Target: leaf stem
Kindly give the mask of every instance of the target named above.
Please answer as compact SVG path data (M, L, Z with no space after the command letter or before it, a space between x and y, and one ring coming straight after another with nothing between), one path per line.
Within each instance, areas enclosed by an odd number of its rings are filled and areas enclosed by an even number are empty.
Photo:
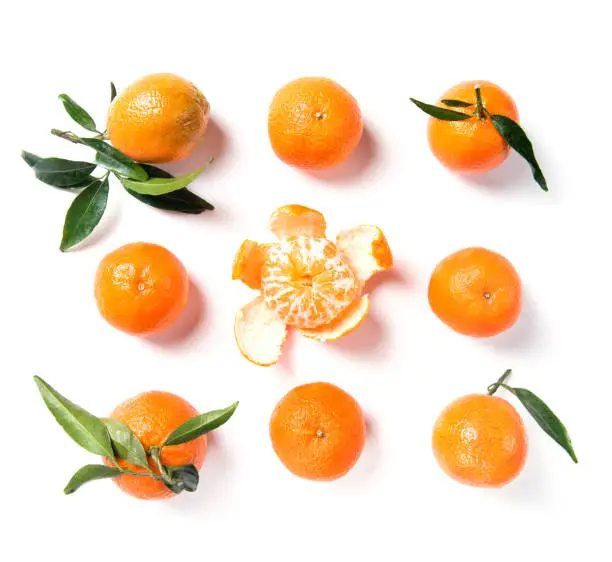
M482 98L481 93L480 85L475 85L476 99L476 113L479 119L483 120L486 118L485 111Z
M51 129L51 134L60 138L62 138L76 144L81 144L81 138L75 134L69 131L61 131L56 128Z
M504 384L505 382L510 376L512 372L512 369L507 369L499 379L494 383L488 386L487 391L488 389L488 395L493 396L500 386L508 390L512 390L508 386Z

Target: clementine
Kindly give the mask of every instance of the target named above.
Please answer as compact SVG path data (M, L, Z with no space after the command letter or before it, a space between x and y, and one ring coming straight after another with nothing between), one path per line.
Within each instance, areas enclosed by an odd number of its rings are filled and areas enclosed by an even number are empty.
M197 410L185 400L171 393L158 391L149 391L127 400L116 407L109 416L129 427L147 452L153 447L161 447L169 435L178 427L188 420L198 415ZM178 466L192 463L199 472L205 459L207 440L206 434L180 445L164 446L161 450L160 460L164 466ZM144 499L164 499L176 495L162 482L150 477L123 474L113 479L121 490L137 498ZM139 473L147 473L143 468L130 464L122 459L116 459L120 467ZM159 471L154 461L148 456L150 469L159 476ZM103 460L107 466L115 466L109 459Z
M137 335L145 335L161 331L176 321L186 307L189 285L188 275L183 265L174 254L161 246L155 244L139 242L125 245L112 252L102 259L97 271L95 281L95 296L100 314L113 326L127 333Z
M498 487L506 485L520 473L525 463L527 452L527 438L522 419L515 408L504 399L494 396L474 394L459 398L446 407L435 423L432 442L435 458L443 470L453 478L465 484L483 487Z
M354 398L338 387L329 383L319 382L296 387L283 397L274 410L270 423L270 435L273 447L280 460L292 474L308 479L328 481L337 479L348 473L358 460L364 447L366 435L366 424L361 408Z
M153 163L177 161L186 158L193 150L206 131L209 117L209 104L203 94L194 84L174 74L162 73L145 76L129 86L114 99L109 110L107 122L107 135L113 146L136 161Z
M477 102L475 86L480 86L483 107L490 113L506 116L515 122L519 120L518 110L510 95L497 85L487 81L465 81L451 88L440 98L458 100L471 104L471 107L461 108L452 107L454 111L473 115L469 119L454 121L439 120L433 117L429 118L428 133L429 143L432 151L438 160L446 167L453 171L468 174L486 172L499 166L509 155L509 147L490 119L473 114Z
M522 291L520 278L511 263L498 253L482 248L475 247L461 250L447 257L437 265L431 277L428 291L429 303L434 313L446 324L454 330L462 334L479 337L489 337L500 333L510 328L518 319L522 305Z
M331 79L316 77L305 77L288 83L277 92L272 101L269 112L268 127L269 136L274 152L284 162L295 167L307 169L322 169L335 166L346 160L357 146L362 136L363 126L361 113L357 102L349 92Z

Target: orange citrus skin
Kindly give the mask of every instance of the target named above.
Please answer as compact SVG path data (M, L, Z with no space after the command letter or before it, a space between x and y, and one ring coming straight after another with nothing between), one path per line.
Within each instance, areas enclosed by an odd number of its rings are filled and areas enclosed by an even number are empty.
M305 169L322 169L335 166L346 160L356 147L361 139L363 128L362 116L357 102L349 92L332 80L326 78L306 77L290 82L278 91L272 101L269 112L268 131L273 150L282 161L292 166Z
M521 417L513 406L504 399L493 396L474 394L459 398L446 407L435 423L432 441L434 455L441 468L450 476L461 483L481 487L501 487L513 480L521 471L525 463L527 452L527 437Z
M458 173L471 174L487 172L499 166L508 157L509 147L495 128L490 119L482 120L475 116L463 121L445 121L433 118L429 118L428 133L429 143L432 151L438 160L447 168ZM476 104L475 85L480 85L484 107L492 114L504 115L519 123L518 109L509 94L498 86L488 81L468 81L459 84L447 91L440 99L456 99ZM470 114L474 112L475 106L468 108L452 108L452 110ZM439 102L440 107L447 107Z
M496 335L512 327L519 317L522 306L522 291L520 278L511 263L501 255L483 248L467 248L450 255L439 263L432 274L428 291L429 303L434 313L446 324L454 330L463 334L478 337L488 337Z
M197 87L190 82L174 74L164 73L145 76L132 84L117 96L110 106L107 122L107 134L113 146L136 161L156 163L182 160L188 156L205 133L209 117L209 103Z
M182 398L168 392L152 391L140 394L122 403L113 410L110 417L127 425L141 442L146 452L153 446L159 447L174 430L189 419L198 415L198 411ZM178 445L162 448L161 460L164 465L173 466L192 464L200 471L205 459L207 440L205 435L192 441ZM152 478L129 475L122 475L113 479L121 490L139 499L164 499L176 495L161 482ZM119 465L135 472L146 472L141 468L130 464L123 460L118 460ZM148 460L150 467L157 475L159 473L152 460ZM108 459L104 459L106 466L113 466Z
M296 387L283 397L274 410L270 423L270 436L274 450L287 469L297 476L312 480L330 481L342 477L355 465L361 454L365 443L366 427L364 416L358 403L348 394L338 387L328 383L319 382Z
M145 335L161 331L175 322L185 309L187 303L189 284L189 278L183 265L170 251L159 245L139 242L123 246L104 257L97 270L95 281L95 298L101 315L113 326L127 333L135 335Z

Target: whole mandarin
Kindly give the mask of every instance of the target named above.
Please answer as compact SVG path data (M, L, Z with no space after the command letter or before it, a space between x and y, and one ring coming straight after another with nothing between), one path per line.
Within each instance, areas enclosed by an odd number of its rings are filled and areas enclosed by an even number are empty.
M198 415L198 411L184 399L168 392L150 391L138 395L118 405L109 417L128 426L142 444L147 453L151 447L160 447L171 433L186 421ZM165 466L178 466L192 463L200 471L205 458L208 438L204 435L191 441L178 445L162 447L160 459ZM152 478L124 474L113 479L121 490L139 499L166 499L175 495L164 483ZM132 471L142 473L147 472L142 468L128 463L122 459L117 459L119 465ZM160 474L153 460L149 458L149 467L154 473ZM109 459L104 459L106 466L113 466Z
M501 487L513 480L523 469L527 453L527 438L522 419L514 407L504 399L494 396L473 394L459 398L447 406L436 421L433 432L432 443L434 455L441 468L450 476L461 483L481 487Z
M270 423L270 435L273 447L280 460L291 473L306 479L328 481L337 479L348 473L360 457L365 443L366 433L366 425L362 410L354 398L338 387L329 383L319 382L296 387L284 396L277 405L272 415Z
M502 164L509 154L509 147L489 118L481 119L477 116L473 116L468 119L457 121L446 121L430 117L428 128L428 136L431 149L438 160L447 168L455 172L467 174L481 173L489 171ZM453 108L451 110L471 114L475 111L476 97L475 86L479 85L484 107L489 113L503 115L518 123L519 117L515 103L508 93L498 86L488 81L465 81L453 87L443 94L440 99L451 99L464 101L475 105L467 108ZM439 106L445 106L438 101Z
M183 265L176 256L164 247L150 243L138 242L123 246L106 255L99 265L95 279L95 296L98 308L102 316L113 326L127 333L135 335L146 335L164 330L178 319L186 307L189 288L189 278Z
M323 169L335 166L346 160L357 146L362 136L363 124L361 113L357 101L349 92L337 83L327 78L313 77L304 77L288 83L277 92L272 101L269 112L268 131L273 150L282 161L292 166L305 169Z
M136 161L156 163L177 161L188 157L205 133L209 118L209 103L199 89L189 81L170 73L147 75L131 84L114 99L109 109L107 124L107 135L113 146Z
M463 334L478 337L488 337L496 335L512 327L519 317L522 306L522 288L519 276L512 264L500 254L484 248L475 247L461 250L447 257L437 265L431 277L428 290L429 303L434 313L446 324L454 330Z

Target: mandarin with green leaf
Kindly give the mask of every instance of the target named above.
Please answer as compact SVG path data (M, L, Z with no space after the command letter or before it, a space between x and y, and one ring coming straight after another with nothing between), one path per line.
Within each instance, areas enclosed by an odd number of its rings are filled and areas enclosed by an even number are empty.
M497 381L488 387L488 394L470 394L453 401L442 411L434 425L432 443L434 455L439 465L449 476L463 484L481 487L503 487L519 476L525 464L528 450L526 430L522 419L515 407L506 400L493 395L501 388L516 396L540 427L567 452L574 462L578 462L570 437L564 425L546 404L532 392L522 388L510 387L507 381L512 372L509 368Z
M443 94L436 105L430 105L411 98L416 105L430 116L428 127L428 137L431 150L437 159L449 170L464 174L479 174L493 170L505 161L511 148L517 151L531 166L534 179L543 190L548 190L545 178L536 159L531 142L519 124L519 115L515 102L507 92L492 82L482 80L463 82L454 86Z
M174 467L192 464L199 472L206 456L207 436L203 435L191 441L177 445L161 447L174 430L198 414L197 410L183 398L167 392L151 391L137 395L117 406L109 417L128 426L147 452L154 448L161 449L160 460L164 466ZM140 499L164 499L176 495L163 482L153 478L127 474L123 474L113 479L121 490ZM144 468L130 464L122 459L117 459L119 466L138 473L146 473ZM154 473L159 475L159 469L153 458L148 457L149 467ZM115 466L109 459L103 460L107 466Z
M105 256L98 267L95 279L95 297L100 313L111 325L129 334L142 336L162 331L175 322L186 308L189 289L189 277L183 265L177 257L164 247L150 243L138 242L123 246Z
M114 98L109 110L107 122L107 134L113 146L136 161L153 163L179 161L189 156L205 133L209 118L209 103L200 90L192 83L176 75L168 73L147 75L133 83Z

